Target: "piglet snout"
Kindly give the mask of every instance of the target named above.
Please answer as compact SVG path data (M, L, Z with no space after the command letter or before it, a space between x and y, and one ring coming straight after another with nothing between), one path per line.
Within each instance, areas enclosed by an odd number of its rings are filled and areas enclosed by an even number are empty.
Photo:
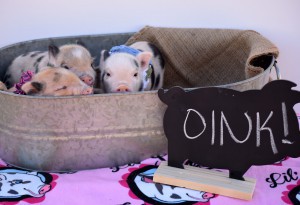
M39 194L44 194L50 190L51 189L51 185L45 184L47 185L42 186L39 191Z
M214 197L214 194L210 193L207 193L203 194L203 196L204 199L209 199Z
M116 92L129 92L130 91L128 87L129 86L123 85L121 85L117 87Z
M81 92L82 95L86 95L93 94L93 88L88 86L84 88Z
M94 84L94 80L93 77L92 77L89 75L84 75L79 78L86 84L90 86L92 86Z

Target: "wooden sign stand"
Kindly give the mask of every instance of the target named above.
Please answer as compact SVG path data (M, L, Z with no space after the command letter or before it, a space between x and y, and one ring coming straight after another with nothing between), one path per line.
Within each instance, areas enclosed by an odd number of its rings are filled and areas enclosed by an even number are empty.
M217 194L245 200L251 200L253 195L256 183L256 180L254 179L244 177L245 181L238 180L229 178L229 174L225 173L192 166L184 165L184 169L176 168L167 165L167 162L161 162L161 163L154 175L153 182L159 183L182 187Z

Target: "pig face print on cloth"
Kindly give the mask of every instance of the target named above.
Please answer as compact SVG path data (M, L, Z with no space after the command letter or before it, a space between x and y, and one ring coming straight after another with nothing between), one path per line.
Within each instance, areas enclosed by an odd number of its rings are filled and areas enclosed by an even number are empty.
M152 165L141 165L139 169L133 168L128 169L133 170L128 176L126 181L119 181L124 186L128 186L135 196L144 201L148 203L155 204L204 204L202 203L208 204L211 199L216 196L213 194L201 191L197 191L180 187L171 186L153 182L153 176L158 166Z
M29 198L39 198L38 201L44 200L45 194L51 190L57 184L53 180L53 176L47 173L35 172L28 171L15 168L2 167L0 170L0 201L18 201Z

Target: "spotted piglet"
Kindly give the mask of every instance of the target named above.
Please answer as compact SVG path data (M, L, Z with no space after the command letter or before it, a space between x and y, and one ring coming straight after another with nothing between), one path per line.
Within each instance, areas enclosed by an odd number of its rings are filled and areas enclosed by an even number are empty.
M57 96L80 95L88 95L93 93L93 88L87 85L83 82L72 72L63 68L44 67L44 69L32 77L31 81L27 82L23 85L22 84L21 90L27 94L25 95L46 96Z
M93 60L88 50L82 46L77 44L70 44L68 45L64 45L58 48L58 47L54 45L50 45L48 48L48 52L35 51L23 54L14 59L12 63L9 67L5 75L5 81L4 81L8 88L12 87L16 83L18 82L23 72L29 70L33 71L37 73L44 69L48 66L58 67L62 67L73 72L84 82L88 85L92 86L94 82L96 74L92 66Z
M162 87L164 74L164 61L161 54L157 48L153 45L147 42L137 42L129 46L122 45L113 47L110 51L102 50L101 54L100 63L101 78L100 80L102 89L105 93L124 92L132 92L143 91L156 90Z
M0 80L0 90L4 91L8 90L7 89L6 85L2 82Z

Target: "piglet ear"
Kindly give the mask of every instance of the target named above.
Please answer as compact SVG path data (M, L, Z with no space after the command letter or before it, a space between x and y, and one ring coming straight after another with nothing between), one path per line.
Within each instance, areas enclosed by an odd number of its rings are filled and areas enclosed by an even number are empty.
M43 86L44 87L42 83L38 82L29 82L25 83L24 85L22 85L21 89L28 95L35 95L39 93L43 90Z
M151 59L153 56L151 52L142 52L140 53L136 56L138 61L139 61L140 64L142 69L145 70L143 69L148 69L149 64Z
M106 50L102 50L101 53L101 58L104 62L110 55L110 53Z
M25 174L31 175L33 175L37 176L38 174L38 172L29 171Z
M56 45L52 44L48 46L49 57L52 58L50 57L54 57L55 58L59 52L60 51L58 47Z
M106 60L110 55L108 51L106 50L102 50L101 52L99 66L100 70L102 70L102 68L104 65L104 63Z
M80 40L76 40L76 44L86 48L86 45L85 44L82 40L78 39Z

